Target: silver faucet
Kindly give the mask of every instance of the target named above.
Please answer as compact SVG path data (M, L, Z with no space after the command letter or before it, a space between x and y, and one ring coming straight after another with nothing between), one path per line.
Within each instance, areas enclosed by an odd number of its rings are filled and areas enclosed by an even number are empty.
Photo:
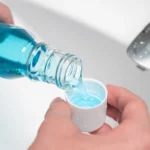
M130 45L127 50L127 53L130 59L134 61L137 65L137 67L143 71L148 70L150 70L150 22L140 33L133 41Z

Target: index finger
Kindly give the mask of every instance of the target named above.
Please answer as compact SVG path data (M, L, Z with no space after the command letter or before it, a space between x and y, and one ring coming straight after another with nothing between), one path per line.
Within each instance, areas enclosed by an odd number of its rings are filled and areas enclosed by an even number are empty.
M121 120L123 121L127 119L136 120L136 122L141 122L149 119L148 109L146 103L139 97L134 94L128 90L123 88L111 85L107 85L108 93L108 103L119 110L122 114Z
M8 7L4 4L0 2L0 21L1 21L8 24L13 24L13 18L10 10L9 7Z

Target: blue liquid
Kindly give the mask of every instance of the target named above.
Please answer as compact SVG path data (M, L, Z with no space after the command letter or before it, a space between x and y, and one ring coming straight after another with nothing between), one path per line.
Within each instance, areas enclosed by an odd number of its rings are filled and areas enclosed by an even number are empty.
M20 28L9 25L5 25L0 23L0 77L7 78L16 78L21 77L26 74L26 63L29 55L31 51L36 44L35 40L25 30Z
M94 107L100 104L101 103L100 99L94 96L90 95L91 94L86 95L86 97L83 95L76 93L73 97L72 95L71 102L71 103L79 107L84 108L89 108Z
M73 89L71 89L68 93L68 95L70 102L76 106L83 108L91 108L96 106L100 104L103 101L98 97L97 96L90 94L92 93L88 93L88 92L82 81L81 79L78 85L78 86Z

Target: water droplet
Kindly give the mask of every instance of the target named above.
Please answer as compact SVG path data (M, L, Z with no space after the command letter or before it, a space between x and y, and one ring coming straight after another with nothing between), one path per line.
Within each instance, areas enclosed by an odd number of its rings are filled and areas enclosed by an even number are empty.
M142 41L139 43L142 44L142 45L146 43Z

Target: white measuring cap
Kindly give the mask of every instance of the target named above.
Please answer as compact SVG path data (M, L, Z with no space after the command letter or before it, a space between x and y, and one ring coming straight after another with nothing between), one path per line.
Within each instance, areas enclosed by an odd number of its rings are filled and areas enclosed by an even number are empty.
M87 79L83 79L83 83L87 91L87 93L89 93L94 96L99 97L101 101L100 102L99 104L93 107L87 107L89 108L83 107L79 107L74 104L71 102L69 94L66 94L66 100L70 105L72 109L72 119L73 121L82 132L92 132L100 128L104 123L106 118L107 100L107 93L108 93L105 85L99 81L94 79L90 79L86 78Z

